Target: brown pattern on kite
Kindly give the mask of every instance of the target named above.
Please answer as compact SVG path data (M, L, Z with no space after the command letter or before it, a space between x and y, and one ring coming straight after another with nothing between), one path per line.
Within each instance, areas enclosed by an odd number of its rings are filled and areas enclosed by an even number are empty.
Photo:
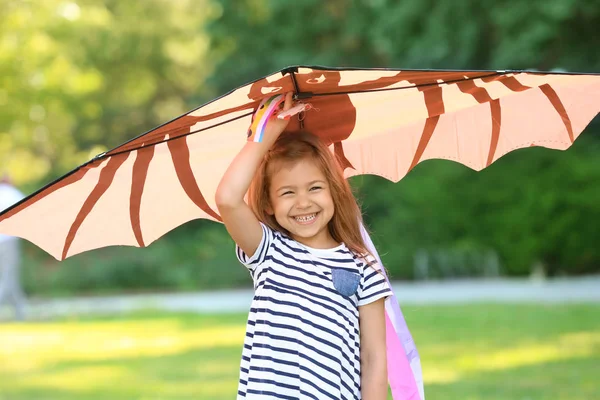
M310 92L311 85L317 84L326 86L322 91L320 87L320 93L336 93L326 98L314 98L310 100L314 107L329 117L313 122L309 116L305 118L304 123L308 130L319 133L325 131L326 135L320 135L327 145L334 143L334 152L343 168L354 168L344 155L342 144L354 131L356 119L356 110L348 94L343 93L359 90L366 91L389 87L401 81L405 81L412 84L405 89L415 88L423 93L429 119L427 120L410 168L412 169L420 160L436 128L439 118L445 111L440 83L429 78L423 78L421 73L413 71L400 71L395 75L362 82L355 85L340 85L341 77L339 71L322 71L316 70L302 76L301 89ZM447 72L437 76L444 81L453 81L488 76L490 72L475 72L467 76L462 72ZM337 122L332 124L332 120Z
M136 239L140 247L145 247L141 226L140 218L141 202L145 184L150 163L153 158L155 149L153 146L137 149L137 156L133 166L132 175L132 182L130 196L130 219L133 232Z
M467 81L458 82L457 86L461 92L472 95L478 103L482 104L486 103L490 103L491 120L492 130L486 165L487 167L493 162L499 139L501 127L501 107L499 99L492 99L486 89L478 86L471 80L465 80Z
M313 107L319 110L320 114L328 116L324 118L313 118L310 114L306 115L303 121L305 129L318 135L327 146L333 145L336 158L343 171L348 168L355 169L345 155L342 142L348 138L355 129L356 121L356 110L348 94L337 94L323 98L313 98L309 100ZM315 86L324 86L328 92L340 92L347 91L348 87L340 85L341 75L339 71L321 71L315 70L309 73L297 75L299 79L300 91L310 93ZM386 79L375 80L362 82L360 87L377 88L388 86L389 82L382 82ZM299 122L294 121L287 130L300 130ZM323 129L325 125L329 125L329 129Z
M452 71L448 72L440 71L436 71L435 74L425 74L421 71L397 71L396 75L385 76L355 84L339 85L339 79L334 79L335 75L339 75L339 71L330 71L312 70L312 72L296 75L300 78L308 77L304 81L300 80L300 91L312 93L316 83L319 85L316 95L333 94L346 94L361 93L383 89L395 90L412 89L416 87L426 88L428 86L436 87L440 85L440 81L443 83L452 83L468 79L474 79L488 77L492 74L495 79L499 74L488 71ZM410 86L390 88L390 87L402 81L410 82ZM434 75L436 79L433 81L431 75Z
M495 99L490 102L491 115L492 129L492 133L486 166L490 166L494 159L499 139L501 127L501 107L499 99Z
M428 109L429 117L425 124L423 132L416 152L410 167L409 171L418 164L435 130L440 115L445 112L443 102L441 87L439 86L430 86L418 87L418 90L424 92L425 100ZM501 107L499 99L493 100L489 95L485 89L477 90L473 81L468 79L456 83L461 91L471 94L478 102L487 101L490 103L490 108L492 123L492 133L487 161L487 167L493 161L499 140L501 125ZM505 76L490 76L481 78L483 82L487 82L498 81L512 91L518 92L530 89L530 87L523 85L513 76ZM416 85L419 83L406 79L410 82ZM439 88L439 92L433 90Z
M413 168L420 160L434 132L439 120L439 116L445 112L441 84L447 81L470 82L476 78L482 78L497 79L497 76L489 77L489 72L452 72L437 73L436 75L442 82L434 81L428 76L424 78L422 73L418 71L400 71L395 75L362 82L355 85L340 85L340 73L336 71L323 71L315 70L310 73L302 76L307 78L302 82L301 89L307 88L308 93L311 84L316 82L327 86L318 92L339 93L332 96L328 96L327 100L311 98L314 107L332 118L327 119L322 118L320 125L331 124L332 119L338 122L335 127L329 127L327 136L321 136L327 144L334 143L334 152L344 169L352 166L345 156L343 151L342 142L348 138L354 130L356 119L356 110L347 94L341 94L344 92L377 90L391 86L404 80L412 85L404 89L414 88L423 93L425 102L428 112L428 119L425 124L420 140L409 170ZM323 126L316 126L312 130L310 117L306 116L305 123L308 129L318 132L327 131ZM513 86L514 78L509 81L508 86ZM346 110L343 114L340 110ZM336 118L336 114L341 116Z
M418 87L419 91L423 92L425 102L428 112L429 117L426 120L419 143L408 171L412 170L420 161L431 138L432 137L440 117L445 111L441 86Z
M509 75L504 75L500 77L482 78L482 81L485 82L497 81L501 83L506 87L512 91L517 92L525 91L526 90L531 89L531 87L524 85L519 82L515 76Z
M342 142L348 138L354 130L356 122L356 110L348 94L340 94L338 95L328 96L328 98L314 98L310 100L313 106L321 113L328 117L315 120L310 115L306 115L303 121L305 129L316 134L323 131L320 126L335 121L326 136L319 135L327 147L333 144L335 156L343 171L348 168L355 169L345 155ZM328 72L323 74L318 71L302 77L308 85L321 84L314 81L317 73L319 81L324 76L323 82L334 91L340 91L341 74L337 71Z
M418 79L418 75L413 72L400 72L393 76L383 77L367 81L354 85L341 85L341 75L339 71L327 71L313 70L312 72L298 75L301 92L311 93L315 85L319 86L319 93L335 93L326 97L314 97L309 100L315 109L321 110L318 112L328 117L312 119L310 113L304 117L304 125L307 130L316 133L324 141L327 146L334 144L334 153L343 170L347 168L355 169L345 155L342 142L349 138L355 128L357 111L348 94L344 93L359 89L363 91L374 90L388 87L400 81L406 81L416 86L424 83L424 79ZM430 87L417 88L425 93L440 86L435 84ZM289 130L300 130L298 121L290 124ZM436 108L433 113L443 110L443 103L439 105L427 105ZM451 77L462 76L455 73L450 73Z
M187 137L183 137L176 140L167 142L169 150L171 154L176 173L180 183L185 192L192 201L203 211L217 220L222 221L221 217L214 211L208 205L198 186L190 164L190 153L187 144Z
M477 86L472 80L466 80L457 83L457 86L461 92L472 95L475 100L480 104L487 103L492 101L492 99L488 92L485 88Z
M554 90L549 84L543 84L539 88L546 96L554 108L560 116L567 130L571 144L575 139L571 121L569 116L565 108L558 95Z
M558 95L550 85L546 83L538 87L546 96L562 120L568 133L571 144L575 142L574 133L572 128L572 124L567 112ZM512 91L516 92L520 92L533 88L522 84L512 75L508 76L505 75L498 78L494 77L486 78L482 78L482 81L486 82L493 81L499 81ZM488 157L488 162L487 166L489 166L493 158ZM499 98L497 101L499 104Z
M61 259L64 260L67 256L70 247L77 233L83 222L93 209L95 205L111 185L115 175L120 166L124 163L131 153L127 153L111 157L100 173L98 181L95 187L85 201L75 219L66 237Z
M422 134L416 151L410 166L409 165L408 171L412 170L420 161L423 154L434 132L440 117L439 114L438 116L430 117L426 119Z

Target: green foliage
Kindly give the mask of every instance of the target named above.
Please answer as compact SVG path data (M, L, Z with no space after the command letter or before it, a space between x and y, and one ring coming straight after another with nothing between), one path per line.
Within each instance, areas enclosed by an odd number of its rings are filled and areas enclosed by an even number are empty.
M396 68L535 69L546 70L558 68L574 71L599 71L600 55L596 50L600 44L600 37L595 33L600 22L600 2L565 0L504 1L476 0L437 1L431 0L371 0L367 1L345 0L289 2L285 0L218 0L222 10L221 16L207 26L211 39L211 56L216 60L218 73L212 75L210 81L221 91L292 64Z
M202 90L203 83L212 70L210 61L206 56L209 39L202 29L205 20L218 10L207 1L180 1L152 0L141 2L126 2L113 0L68 2L57 0L34 2L0 0L0 83L0 158L19 184L32 190L40 184L61 175L94 156L188 110L190 96ZM203 13L192 13L197 8L203 9Z
M461 165L441 160L427 161L419 165L397 185L379 178L363 178L359 188L366 219L374 233L374 239L385 252L383 259L393 276L407 278L412 277L413 256L419 249L434 250L457 248L485 251L493 248L499 253L504 272L513 275L527 275L535 262L543 262L551 274L598 272L600 257L596 241L600 234L600 226L590 222L600 218L600 187L594 182L600 182L600 162L597 155L600 151L600 140L583 136L566 152L537 148L521 150L508 154L481 172L472 171Z
M26 292L33 294L56 295L107 293L126 291L168 291L230 288L246 286L252 282L249 273L235 258L234 244L222 227L208 221L193 221L165 239L157 241L145 249L126 247L113 247L85 253L58 263L48 259L45 263L39 261L45 257L41 250L32 245L26 245L23 263L23 281Z

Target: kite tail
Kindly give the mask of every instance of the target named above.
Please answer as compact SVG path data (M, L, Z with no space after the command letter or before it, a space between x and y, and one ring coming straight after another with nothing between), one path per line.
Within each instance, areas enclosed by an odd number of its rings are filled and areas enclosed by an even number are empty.
M424 400L424 387L420 359L419 355L398 303L396 296L393 294L385 300L386 320L386 339L388 379L394 400ZM389 280L377 251L368 233L361 223L361 232L368 250L375 257L382 267L382 271L389 284Z

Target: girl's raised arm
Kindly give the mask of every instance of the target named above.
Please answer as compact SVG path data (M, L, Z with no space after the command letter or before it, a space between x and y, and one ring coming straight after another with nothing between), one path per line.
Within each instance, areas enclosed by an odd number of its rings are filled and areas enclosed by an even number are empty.
M265 128L262 142L247 142L231 163L220 182L216 192L216 204L226 228L231 237L248 256L252 256L260 244L262 237L262 229L258 220L244 198L256 171L266 153L286 127L289 121L275 118L269 120ZM285 95L284 111L290 109L292 104L292 93L290 92Z

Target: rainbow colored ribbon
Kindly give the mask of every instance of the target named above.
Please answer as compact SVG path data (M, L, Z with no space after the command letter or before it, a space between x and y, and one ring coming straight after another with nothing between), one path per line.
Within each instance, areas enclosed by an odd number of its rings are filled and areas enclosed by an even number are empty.
M278 95L266 98L261 101L256 111L253 115L252 122L248 132L248 141L261 142L263 138L266 125L268 121L279 107L279 106L285 99L284 95Z

